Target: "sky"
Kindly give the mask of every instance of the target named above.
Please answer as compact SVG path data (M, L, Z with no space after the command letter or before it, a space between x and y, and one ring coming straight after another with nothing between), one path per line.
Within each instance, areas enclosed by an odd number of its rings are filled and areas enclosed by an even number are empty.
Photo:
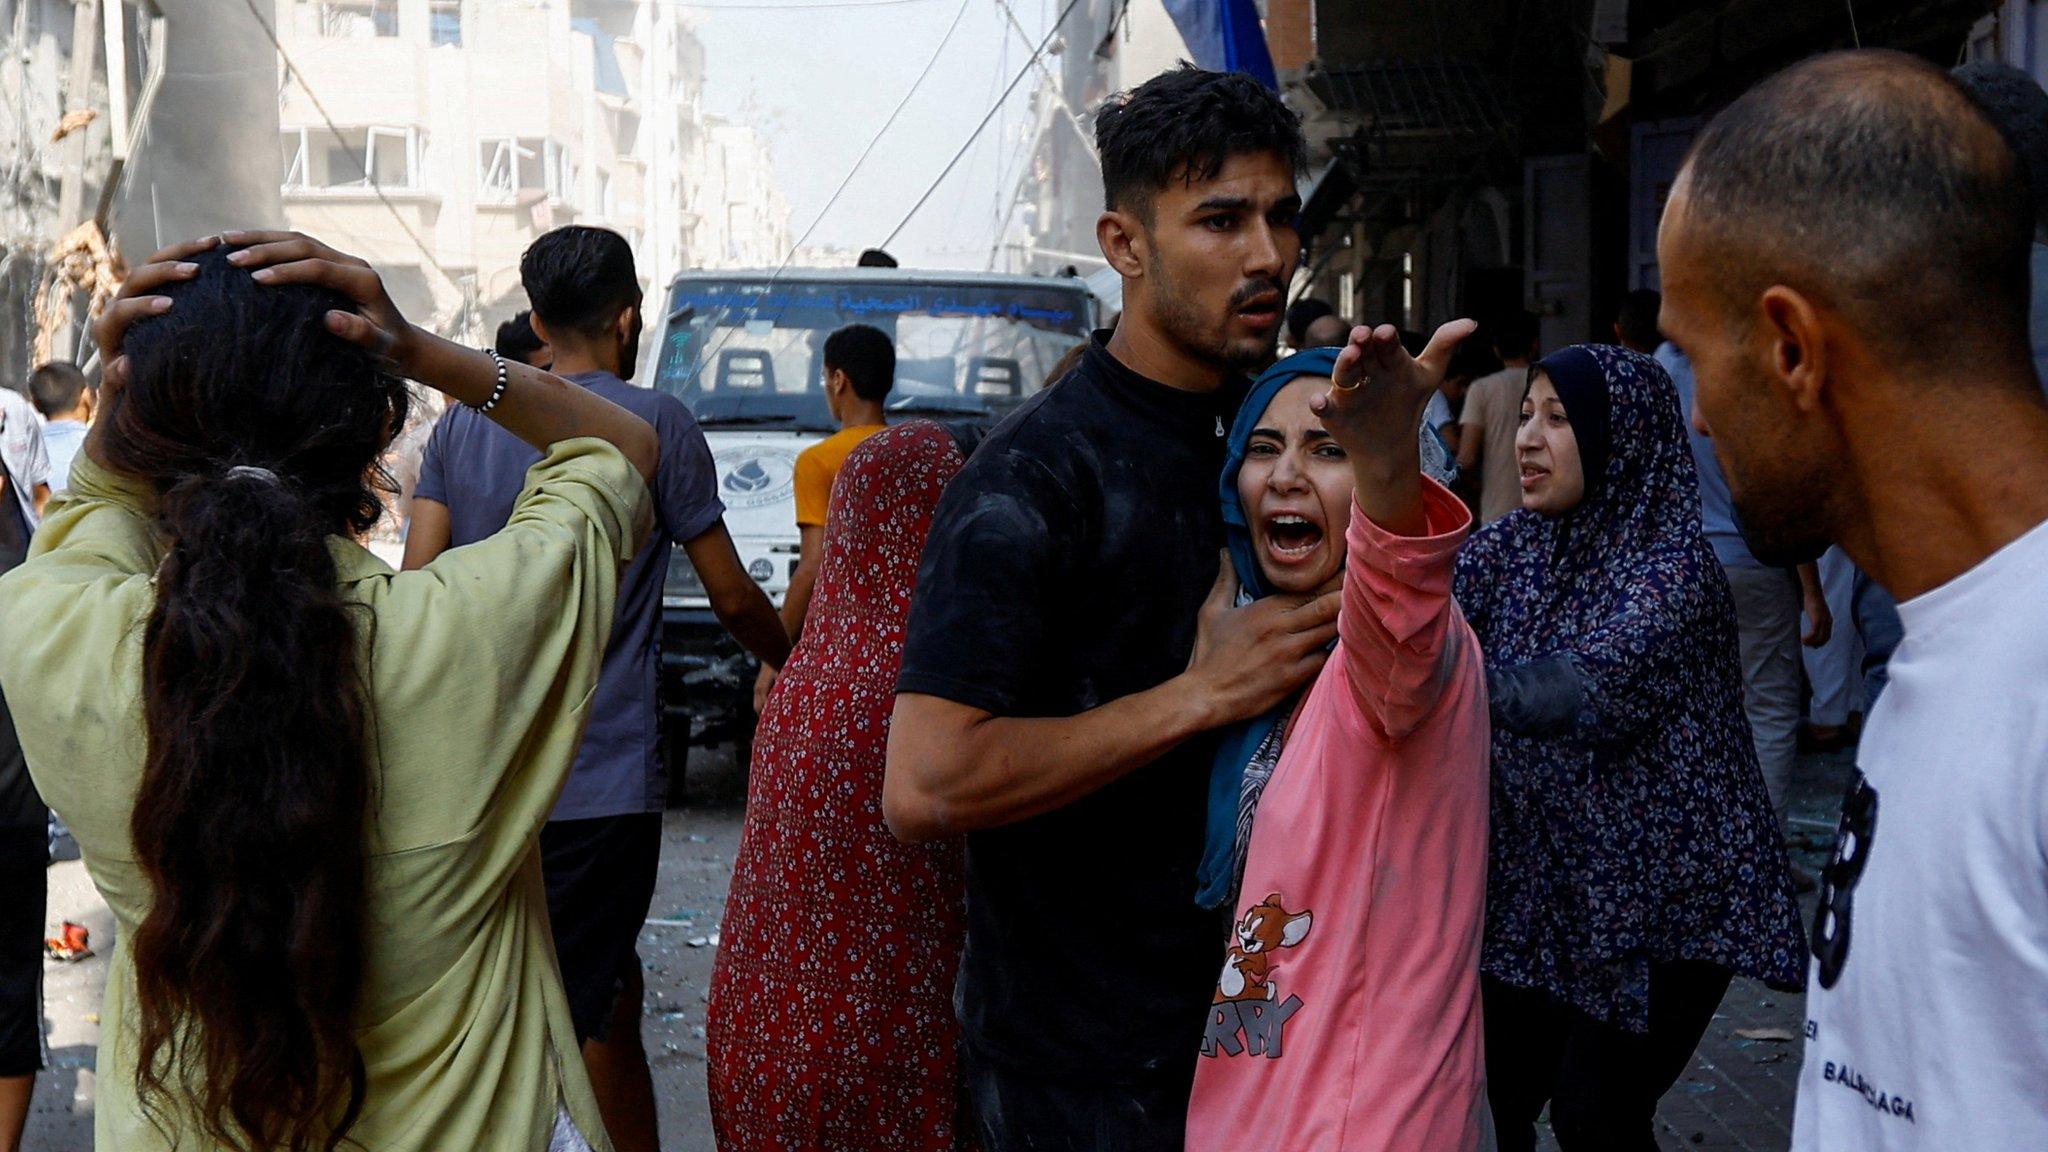
M806 244L860 248L878 244L931 185L1032 51L1009 25L994 0L950 0L913 0L866 8L720 9L709 1L690 8L706 52L706 111L757 124L769 141L781 187L790 204L792 239L818 222ZM1038 78L1028 76L890 249L907 265L983 268L1025 155L1029 95ZM818 219L835 189L925 65L956 13L964 13L931 72L829 213ZM1057 11L1048 0L1009 0L1034 46Z

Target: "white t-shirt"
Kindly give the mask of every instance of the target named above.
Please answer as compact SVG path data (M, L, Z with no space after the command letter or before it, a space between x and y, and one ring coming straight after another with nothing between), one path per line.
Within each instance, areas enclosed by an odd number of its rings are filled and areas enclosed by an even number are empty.
M38 524L34 503L33 488L50 482L50 467L41 430L40 418L27 398L11 388L0 386L0 458L18 488L15 493L31 526Z
M1457 421L1448 399L1440 391L1431 393L1425 411L1425 425L1434 430L1441 430L1444 426L1453 424Z
M2015 1152L2048 1149L2048 585L2048 524L2042 524L1956 579L1900 606L1905 633L1889 665L1890 682L1869 720L1858 757L1861 775L1847 802L1834 858L1825 872L1807 1000L1806 1048L1794 1126L1795 1152Z

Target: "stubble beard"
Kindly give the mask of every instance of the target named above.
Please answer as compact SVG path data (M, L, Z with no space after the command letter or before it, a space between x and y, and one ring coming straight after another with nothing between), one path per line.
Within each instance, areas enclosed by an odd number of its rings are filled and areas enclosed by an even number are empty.
M1773 567L1789 567L1817 561L1831 544L1828 533L1817 529L1817 508L1791 508L1786 501L1751 499L1737 502L1736 511L1739 523L1739 533L1748 549L1758 562Z
M1252 337L1232 340L1227 331L1232 312L1227 308L1217 317L1203 317L1199 305L1172 277L1165 274L1159 261L1155 259L1147 271L1153 280L1156 318L1162 330L1180 346L1204 359L1239 373L1249 373L1262 368L1271 361L1277 348L1278 328L1266 338Z
M1815 561L1831 544L1826 507L1830 481L1825 469L1785 469L1773 478L1740 477L1725 457L1721 463L1734 500L1739 535L1756 560L1769 566L1788 567Z

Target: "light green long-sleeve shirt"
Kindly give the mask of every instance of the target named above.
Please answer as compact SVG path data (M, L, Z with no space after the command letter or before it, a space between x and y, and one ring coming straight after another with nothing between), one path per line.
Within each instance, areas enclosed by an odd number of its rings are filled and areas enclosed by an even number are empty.
M368 610L367 678L374 717L362 990L355 1017L369 1091L352 1140L377 1152L540 1152L562 1106L600 1152L608 1146L572 1032L548 928L536 837L571 768L612 623L619 576L652 524L646 486L618 450L595 439L560 442L533 468L507 527L489 539L445 553L423 570L398 574L354 542L331 540L344 597ZM36 785L75 833L87 868L126 938L144 918L152 896L127 832L146 749L141 693L142 640L161 551L151 526L149 490L79 456L68 495L50 509L27 562L0 581L0 675ZM173 1147L143 1114L134 1090L134 975L125 945L116 943L101 1021L96 1146L126 1152ZM212 1148L188 1122L181 1150Z

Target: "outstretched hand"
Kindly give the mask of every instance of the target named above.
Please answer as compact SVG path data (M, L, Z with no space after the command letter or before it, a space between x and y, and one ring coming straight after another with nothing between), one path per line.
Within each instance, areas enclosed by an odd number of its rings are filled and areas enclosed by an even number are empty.
M1311 409L1352 462L1355 501L1359 510L1381 528L1399 535L1418 536L1430 530L1423 502L1418 437L1428 399L1442 384L1457 345L1476 330L1475 322L1464 318L1440 326L1419 358L1410 356L1400 342L1398 330L1389 325L1356 328L1335 362L1331 391L1311 399Z
M1430 396L1440 388L1458 344L1477 330L1475 321L1460 318L1439 327L1420 357L1411 357L1401 343L1399 331L1391 325L1356 327L1336 360L1330 392L1311 401L1311 406L1330 434L1350 455L1376 455L1414 449L1421 418Z

